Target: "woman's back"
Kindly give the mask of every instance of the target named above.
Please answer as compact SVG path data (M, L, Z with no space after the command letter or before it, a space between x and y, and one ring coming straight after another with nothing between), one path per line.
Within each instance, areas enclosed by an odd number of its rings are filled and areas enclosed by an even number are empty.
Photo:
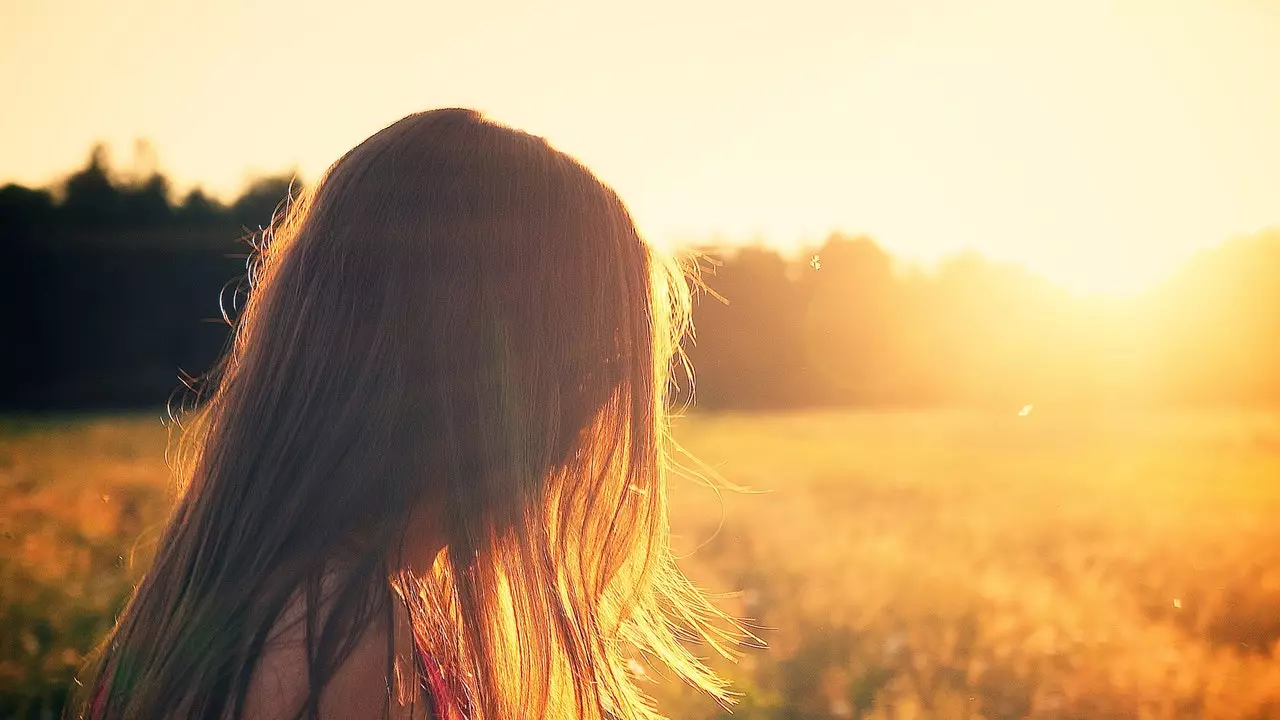
M374 620L355 641L350 653L330 677L319 700L319 718L324 719L386 717L390 720L453 720L446 710L434 711L436 705L448 705L448 698L438 696L444 689L433 673L426 673L425 657L415 643L408 613L396 604L390 619L383 617ZM246 696L244 720L276 720L305 716L310 686L305 596L300 592L277 622L260 658ZM324 622L323 606L317 618Z

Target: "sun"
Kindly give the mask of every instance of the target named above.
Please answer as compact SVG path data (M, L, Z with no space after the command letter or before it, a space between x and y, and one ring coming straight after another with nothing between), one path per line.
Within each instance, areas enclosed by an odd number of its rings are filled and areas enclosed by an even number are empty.
M1176 258L1163 257L1154 252L1143 260L1120 257L1093 257L1083 256L1073 261L1051 260L1037 262L1033 255L1022 262L1030 270L1077 295L1088 296L1131 297L1139 295L1151 289L1174 272L1179 264Z

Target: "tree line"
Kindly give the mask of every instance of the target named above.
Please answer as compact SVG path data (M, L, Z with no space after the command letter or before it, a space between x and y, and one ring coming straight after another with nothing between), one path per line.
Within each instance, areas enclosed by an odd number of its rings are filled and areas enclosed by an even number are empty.
M992 262L976 254L958 255L928 271L903 265L870 238L833 234L806 252L785 256L767 247L701 248L701 290L695 299L695 335L685 347L696 371L695 399L699 407L756 409L825 406L1097 406L1163 404L1280 405L1280 231L1232 240L1192 259L1176 275L1140 297L1118 300L1077 297L1020 267ZM289 176L261 178L225 205L197 188L175 200L170 183L150 162L123 174L112 169L101 146L55 190L8 185L0 189L0 306L9 320L0 352L0 410L37 410L156 405L169 398L183 377L198 376L212 365L228 341L222 304L232 299L250 250L243 240L265 225L296 185Z
M294 183L289 176L259 178L228 205L195 188L175 202L169 180L149 163L122 173L110 167L104 147L94 147L86 164L51 191L10 184L0 188L0 309L8 320L0 344L0 410L55 410L154 406L168 401L184 378L196 377L211 367L224 348L228 335L222 305L245 272L249 246L243 241L268 223Z
M902 266L869 238L833 235L811 253L789 260L766 248L745 248L730 255L708 280L723 301L704 293L695 310L696 335L689 352L697 375L696 394L700 406L770 408L833 405L910 406L980 406L1019 409L1026 405L1075 409L1187 405L1263 406L1280 404L1280 231L1234 239L1192 258L1174 277L1133 298L1078 297L1019 266L992 262L976 254L959 254L930 271Z

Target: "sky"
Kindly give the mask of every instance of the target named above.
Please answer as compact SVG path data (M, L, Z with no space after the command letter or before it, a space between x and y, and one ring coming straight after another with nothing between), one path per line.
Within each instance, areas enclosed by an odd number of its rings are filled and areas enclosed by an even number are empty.
M47 186L83 164L93 142L106 141L118 165L128 166L136 139L147 138L179 191L198 185L230 198L252 177L296 167L303 179L315 178L346 149L405 114L430 107L465 106L539 135L580 159L620 192L646 235L665 244L717 238L799 249L835 230L869 234L897 257L926 264L967 249L1017 263L1081 293L1128 293L1163 279L1196 250L1280 223L1280 0L1032 0L761 2L735 0L385 2L122 0L2 0L0 21L0 180Z

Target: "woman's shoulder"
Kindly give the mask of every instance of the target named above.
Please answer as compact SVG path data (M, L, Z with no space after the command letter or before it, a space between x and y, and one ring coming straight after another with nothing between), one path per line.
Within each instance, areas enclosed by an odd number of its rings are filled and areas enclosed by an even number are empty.
M432 716L415 669L415 647L407 616L403 608L393 601L391 628L384 614L379 613L355 641L351 651L336 669L320 695L320 719L325 720L361 720L386 717L392 720L429 720ZM280 616L271 632L255 669L246 698L244 720L290 720L303 716L310 690L306 627L306 601L300 592ZM393 657L395 669L389 674L389 662Z

